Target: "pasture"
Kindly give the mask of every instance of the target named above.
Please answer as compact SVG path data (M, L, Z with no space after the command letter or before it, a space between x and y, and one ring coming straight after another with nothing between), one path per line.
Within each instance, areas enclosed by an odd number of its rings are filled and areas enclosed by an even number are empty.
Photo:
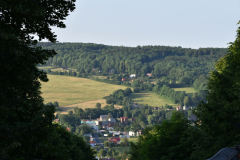
M191 97L194 95L192 94L198 92L192 87L186 87L184 88L171 88L174 89L176 91L185 91L186 94Z
M142 91L138 93L134 93L129 96L131 98L133 103L144 104L148 104L149 106L156 107L161 107L162 105L165 106L165 104L172 105L174 107L178 106L177 104L173 104L173 103L165 99L160 97L161 96L157 94L150 91Z
M105 105L105 99L101 99L105 96L107 96L113 92L118 89L123 89L127 88L127 87L120 85L116 85L104 83L84 78L73 77L69 76L53 75L48 75L49 81L47 82L41 82L42 86L41 87L42 96L44 99L44 103L58 101L58 102L61 107L60 107L63 111L65 113L69 110L74 108L75 107L88 108L95 107L96 102L97 103L101 103L103 108ZM117 108L121 106L115 106Z

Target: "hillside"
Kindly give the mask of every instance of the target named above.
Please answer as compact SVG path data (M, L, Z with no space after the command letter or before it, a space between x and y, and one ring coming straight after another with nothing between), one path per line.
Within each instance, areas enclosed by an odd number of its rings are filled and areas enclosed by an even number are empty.
M75 68L77 72L88 74L94 69L105 74L109 73L110 69L114 73L120 73L135 74L140 77L145 77L147 73L152 73L152 77L156 78L160 78L166 81L171 81L172 84L177 81L186 85L192 85L195 80L201 75L207 76L210 70L214 70L214 63L221 57L227 53L227 48L205 48L195 49L178 47L160 46L142 46L134 47L112 46L98 44L84 43L59 43L55 44L42 42L38 44L47 49L54 49L58 54L46 62L47 65L53 65L59 67Z
M102 103L106 102L102 98L105 96L107 96L117 89L123 89L127 88L127 87L120 85L115 85L99 82L92 80L84 78L80 78L67 76L53 75L48 75L49 81L46 83L42 82L42 89L41 87L42 96L44 99L44 103L58 101L60 105L61 106L65 106L82 103L85 102L83 105L90 108L92 106L86 106L86 102L98 100L103 100L103 101L100 102ZM93 105L95 106L95 104L99 102L97 102Z

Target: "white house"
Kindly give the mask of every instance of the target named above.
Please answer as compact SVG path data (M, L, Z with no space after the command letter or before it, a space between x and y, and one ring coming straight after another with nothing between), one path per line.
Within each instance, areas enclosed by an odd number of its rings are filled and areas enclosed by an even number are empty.
M131 73L130 78L136 77L136 74L132 74Z
M183 110L188 110L188 107L187 106L183 106Z
M135 136L135 132L131 131L129 131L129 136Z

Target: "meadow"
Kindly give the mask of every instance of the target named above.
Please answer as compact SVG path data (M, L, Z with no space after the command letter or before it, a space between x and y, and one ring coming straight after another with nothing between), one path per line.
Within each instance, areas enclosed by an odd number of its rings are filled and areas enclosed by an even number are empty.
M44 99L44 103L57 101L61 107L59 108L63 109L63 112L67 112L69 109L73 109L74 107L89 108L95 107L96 103L101 103L102 107L106 105L105 100L106 99L101 99L105 96L107 96L113 92L118 89L123 89L128 88L124 86L109 84L96 81L84 78L56 75L48 75L49 81L47 82L42 82L41 90L42 94L42 96ZM115 108L121 107L119 106L115 106Z
M174 89L176 91L185 91L186 94L191 97L194 95L192 94L198 92L192 87L186 87L184 88L171 88Z
M129 96L132 100L133 103L144 104L148 104L149 106L156 107L161 107L162 105L165 106L165 104L172 105L174 107L178 106L177 104L173 104L173 103L161 97L157 94L153 92L149 91L142 91L138 93L134 93Z

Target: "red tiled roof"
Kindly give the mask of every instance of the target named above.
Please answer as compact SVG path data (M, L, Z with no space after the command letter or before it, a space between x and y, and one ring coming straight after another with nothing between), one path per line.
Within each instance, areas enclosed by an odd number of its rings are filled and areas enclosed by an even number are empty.
M90 141L90 143L97 143L94 141Z
M70 128L68 127L65 129L70 132L71 132Z
M109 141L113 140L120 141L120 138L118 137L112 137Z

